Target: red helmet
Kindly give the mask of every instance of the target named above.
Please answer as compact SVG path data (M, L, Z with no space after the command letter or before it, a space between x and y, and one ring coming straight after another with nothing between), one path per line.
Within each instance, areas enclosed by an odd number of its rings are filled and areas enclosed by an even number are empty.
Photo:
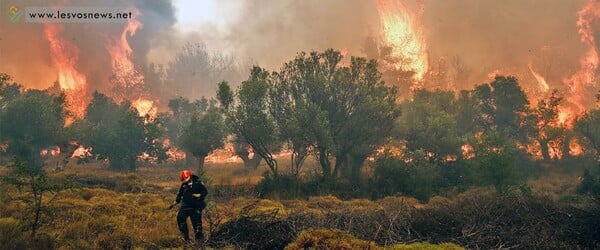
M192 174L192 172L188 170L184 170L180 172L180 179L182 182L186 182L191 178Z

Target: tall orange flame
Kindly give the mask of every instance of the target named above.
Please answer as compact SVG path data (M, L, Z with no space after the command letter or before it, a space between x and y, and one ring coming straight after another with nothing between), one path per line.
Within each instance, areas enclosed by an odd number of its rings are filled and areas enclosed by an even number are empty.
M593 23L600 21L600 3L592 0L588 0L583 8L578 13L578 17L577 26L581 41L588 45L588 50L580 60L580 68L575 74L564 80L572 94L566 99L576 106L570 110L571 117L568 118L571 120L575 118L573 116L583 113L586 109L586 97L589 93L589 87L595 86L596 76L595 74L600 62L593 32Z
M53 62L58 69L58 82L62 90L65 92L68 109L74 114L79 117L83 116L87 104L86 93L86 77L75 68L79 58L79 50L77 46L60 36L61 31L64 29L61 25L48 23L44 25L45 36L49 43Z
M530 71L538 83L539 86L542 92L547 92L550 88L545 79L543 76L535 71L534 70L531 63L530 62L528 66Z
M392 56L402 59L406 59L406 61L397 63L393 66L397 69L411 70L415 72L414 78L418 81L422 80L428 70L428 55L424 31L420 21L423 8L421 4L420 11L416 13L411 12L403 1L399 0L376 0L377 9L381 20L383 31L383 40L387 46L392 47Z
M143 76L135 71L134 63L131 60L132 50L127 39L128 37L134 36L137 30L144 25L136 19L139 14L137 10L133 12L133 16L127 24L119 37L111 37L109 42L106 47L111 57L111 63L117 79L130 81L134 80L135 83L143 82ZM141 79L129 79L132 75Z
M157 111L155 107L154 106L154 101L141 98L138 99L132 102L133 107L135 107L138 112L140 116L144 116L149 115L150 117L154 117L157 115Z
M125 27L120 36L115 36L110 38L106 48L111 58L111 64L113 69L115 82L117 89L123 93L119 93L121 99L126 99L133 100L132 104L141 116L149 115L154 117L157 111L154 107L155 102L143 97L144 76L140 72L136 70L135 66L131 58L133 51L129 43L128 38L134 36L137 30L143 27L143 24L136 19L140 13L135 8L132 12L132 17Z

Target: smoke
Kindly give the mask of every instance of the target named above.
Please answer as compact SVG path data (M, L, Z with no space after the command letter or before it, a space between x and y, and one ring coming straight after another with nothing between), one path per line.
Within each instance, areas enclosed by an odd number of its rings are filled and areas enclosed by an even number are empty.
M0 47L0 55L2 59L0 65L0 72L5 72L15 76L16 80L27 87L34 88L45 88L51 86L58 78L58 72L52 60L48 41L44 34L44 24L18 22L13 24L4 19L0 23L1 36ZM87 88L90 92L96 90L104 92L110 92L109 78L112 74L111 59L106 47L109 42L120 36L127 23L122 22L116 23L67 23L55 24L61 27L59 35L79 49L79 56L75 68L86 76ZM170 2L166 0L156 1L125 1L114 0L102 2L102 7L108 7L125 10L133 7L139 10L141 15L137 18L145 27L139 30L134 37L129 38L129 42L133 50L132 59L136 65L144 65L148 64L146 55L155 42L165 35L165 31L175 23L175 14ZM94 7L98 6L97 1L88 0L82 1L10 1L3 1L1 6L3 14L9 6L15 5L22 8L29 7L54 6L87 6Z
M248 67L251 62L272 70L278 70L284 62L291 60L300 51L322 50L329 48L346 51L351 56L379 55L372 52L374 47L383 48L380 18L374 1L356 0L305 1L285 0L280 1L254 0L241 1L233 0L211 1L215 20L206 20L193 26L183 27L177 22L177 14L184 7L170 1L110 0L101 3L105 6L134 6L142 14L137 18L143 25L129 41L133 51L132 59L139 67L151 92L157 94L175 87L163 99L179 95L197 98L201 95L211 95L218 81L227 80L235 84L244 79L235 73L239 68ZM588 51L589 45L580 40L577 24L578 12L585 5L584 1L540 0L465 0L443 1L434 0L406 1L407 5L424 7L421 18L431 70L445 71L435 75L448 77L449 85L459 89L490 81L489 74L495 72L517 76L527 91L542 94L534 72L544 79L551 89L559 89L563 95L570 95L566 80L580 69L580 58ZM42 88L49 87L58 76L50 56L48 42L44 37L43 25L20 23L14 24L2 19L0 23L0 72L7 72L27 87ZM119 36L123 30L125 23L93 24L64 24L62 36L79 47L80 53L77 68L86 75L89 90L110 91L109 77L113 74L105 43L113 36ZM201 44L212 57L230 60L236 71L217 74L221 79L199 76L189 77L190 72L198 72L193 66L182 70L168 70L169 66L182 65L176 61L185 53L185 44ZM9 5L30 6L50 6L67 4L60 1L28 1L4 0L0 8L3 13ZM170 78L180 81L176 83L158 79L162 73L181 74ZM99 5L94 0L73 1L68 5ZM162 64L163 68L159 71L148 66L152 63ZM594 36L598 37L598 27L594 27ZM600 26L596 21L591 25Z
M461 61L465 67L471 69L471 74L466 82L456 83L462 88L485 81L488 74L496 69L503 74L514 74L525 84L535 86L534 76L528 72L528 66L531 62L533 68L545 77L551 88L563 89L562 78L577 70L579 57L585 52L585 44L581 43L577 31L577 12L582 6L582 2L574 1L548 0L549 1L519 0L498 1L490 0L463 0L459 1L426 1L424 24L428 32L430 59L442 57L449 59L455 58Z

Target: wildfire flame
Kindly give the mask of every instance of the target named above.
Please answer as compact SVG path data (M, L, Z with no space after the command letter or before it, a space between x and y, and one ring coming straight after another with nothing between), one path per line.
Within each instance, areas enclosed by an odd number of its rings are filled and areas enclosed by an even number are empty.
M531 63L530 62L528 66L530 71L535 78L538 83L540 88L542 92L547 92L550 88L545 79L545 78L535 71L534 70Z
M134 9L132 11L132 17L128 22L119 36L113 36L109 37L106 47L111 59L111 64L114 74L112 78L113 87L116 91L117 99L128 99L133 100L139 98L143 94L144 76L136 70L135 65L132 60L132 53L133 51L129 43L128 38L134 36L137 30L143 27L142 23L137 20L137 18L140 14L138 10Z
M72 113L79 117L83 116L87 102L86 95L86 77L75 68L79 58L79 51L78 47L69 41L60 36L60 32L64 29L61 25L48 23L44 25L45 36L49 43L53 62L58 69L58 82L61 88L64 92L66 96L67 106Z
M415 72L414 79L418 81L422 80L428 70L428 55L424 31L420 22L420 18L422 15L422 5L419 12L413 13L409 10L404 2L399 0L376 0L377 9L379 14L383 29L383 40L387 46L392 47L392 57L408 59L404 62L401 61L392 65L397 69L411 70Z
M154 107L154 101L141 98L139 98L132 103L133 107L135 107L138 112L140 116L144 116L148 115L151 117L155 117L157 113L156 107L155 109Z
M135 65L131 59L133 51L128 41L128 37L134 36L137 30L143 27L142 23L136 20L140 13L135 8L132 12L132 17L119 36L110 37L108 42L106 48L109 53L114 74L114 83L117 90L121 92L119 94L122 99L135 99L132 104L141 116L149 115L153 117L157 114L157 110L154 106L156 102L140 96L143 95L144 76L136 70Z
M598 52L596 46L596 42L594 37L592 23L600 21L600 3L592 0L588 0L585 5L578 13L578 17L577 26L581 41L588 45L588 50L580 60L580 69L574 74L563 81L568 85L571 95L566 99L576 106L570 110L569 120L574 119L573 115L578 115L584 112L586 108L585 101L589 91L589 87L595 86L596 77L595 73L598 68L599 62Z

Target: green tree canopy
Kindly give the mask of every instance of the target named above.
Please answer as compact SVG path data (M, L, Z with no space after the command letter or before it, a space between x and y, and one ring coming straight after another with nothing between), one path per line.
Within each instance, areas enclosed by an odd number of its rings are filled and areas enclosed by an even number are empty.
M329 49L322 53L313 52L309 54L301 53L292 61L286 63L281 71L274 78L274 86L284 85L283 89L273 92L272 98L281 98L272 102L281 106L274 106L278 117L283 116L290 117L279 123L287 137L307 136L293 139L294 143L300 149L309 145L314 146L325 177L344 176L350 179L357 179L365 159L378 147L388 139L395 120L400 114L396 102L397 92L396 88L386 86L381 78L376 61L363 58L351 58L349 66L340 65L342 57L339 52ZM288 123L300 123L295 128ZM291 103L285 110L286 101ZM302 131L293 132L294 128Z
M252 68L249 79L241 83L237 91L237 101L234 105L229 97L233 96L229 90L227 83L221 83L217 95L222 106L225 110L228 126L233 134L242 139L253 148L254 152L264 159L274 175L278 175L278 164L273 154L279 150L281 144L276 124L274 119L269 111L268 91L271 83L270 73L266 70L256 66Z
M43 164L40 154L42 149L62 143L66 140L66 136L64 127L66 114L65 108L65 99L64 95L55 96L51 95L44 91L36 90L29 90L21 94L16 94L1 108L0 119L2 123L0 127L0 142L7 144L6 152L12 156L26 161L29 166L36 168L40 168Z
M205 113L196 112L192 113L189 124L185 126L179 136L178 141L182 148L187 152L191 152L198 160L198 171L203 172L204 163L206 156L214 150L224 146L224 141L226 134L224 121L222 115L215 107L211 107Z
M77 139L84 145L91 147L93 157L97 159L105 159L109 161L110 167L114 170L129 171L135 171L137 158L143 153L147 153L149 157L154 157L159 161L166 159L165 149L162 145L161 137L163 132L163 125L161 119L148 120L140 116L127 100L120 104L115 103L112 99L100 93L95 92L91 102L87 107L84 119L76 122L74 125L78 134Z
M413 100L407 101L402 104L402 115L398 120L398 126L396 132L398 138L406 142L407 149L412 151L421 150L427 152L427 157L439 161L444 161L449 157L455 159L461 157L461 147L465 142L459 132L456 113L456 99L453 92L421 90L416 90Z
M583 140L584 144L588 150L590 154L595 155L596 159L599 159L600 153L600 109L594 109L589 111L575 122L574 130L581 135Z

